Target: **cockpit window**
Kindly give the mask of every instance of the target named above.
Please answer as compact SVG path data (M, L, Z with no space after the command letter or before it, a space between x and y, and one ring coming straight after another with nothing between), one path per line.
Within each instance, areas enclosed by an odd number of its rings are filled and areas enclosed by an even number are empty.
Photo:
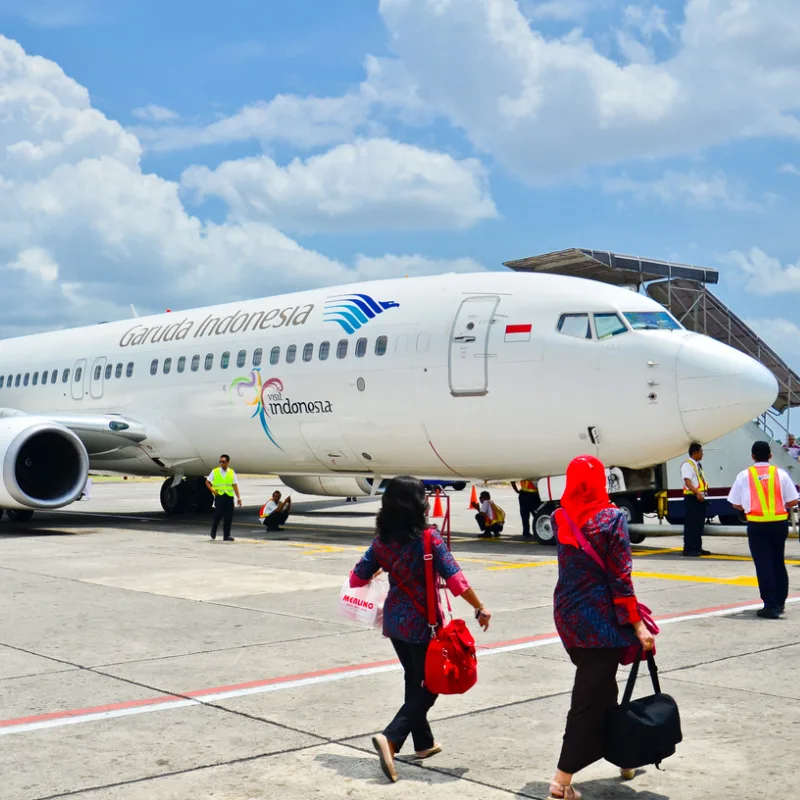
M634 330L678 330L682 327L672 316L665 311L661 312L626 312L623 314Z
M559 318L558 331L566 335L578 338L591 339L592 337L588 314L564 314Z
M628 328L616 313L607 313L605 314L594 314L595 327L597 336L600 340L609 338L627 332Z

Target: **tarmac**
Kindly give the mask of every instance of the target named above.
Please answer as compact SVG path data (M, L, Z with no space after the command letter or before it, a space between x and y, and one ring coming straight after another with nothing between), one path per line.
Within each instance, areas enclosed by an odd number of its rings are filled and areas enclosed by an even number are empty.
M500 540L479 540L467 491L452 493L452 550L482 601L493 613L489 632L480 632L467 605L456 598L453 611L468 620L479 644L479 684L463 696L440 697L429 716L443 753L424 762L413 762L410 741L397 766L401 781L391 786L381 772L369 738L386 725L402 702L403 683L391 646L377 631L357 627L339 615L336 601L347 574L369 543L379 501L294 496L294 513L283 532L267 535L256 514L278 480L243 478L241 488L247 506L236 513L233 544L209 540L207 516L166 517L159 509L157 482L94 483L91 499L61 511L37 514L26 526L0 519L0 800L47 800L67 797L94 800L305 800L309 798L397 798L485 800L547 797L569 704L573 669L553 629L552 595L557 575L555 548L521 540L515 497L509 488L491 490L509 517ZM679 702L684 738L674 756L623 783L612 765L599 761L575 777L586 800L639 800L798 797L800 731L800 543L792 538L786 547L791 590L786 616L778 621L757 619L758 590L744 537L715 537L704 544L714 555L700 559L682 558L680 537L666 535L634 547L634 579L639 599L652 609L662 628L657 640L661 684ZM650 694L649 680L642 676L636 694Z

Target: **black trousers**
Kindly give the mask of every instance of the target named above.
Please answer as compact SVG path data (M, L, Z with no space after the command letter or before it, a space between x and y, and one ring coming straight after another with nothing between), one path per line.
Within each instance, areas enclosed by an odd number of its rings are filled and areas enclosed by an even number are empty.
M616 676L620 655L620 648L568 648L567 652L576 668L571 704L567 718L561 753L558 763L558 769L569 774L574 774L603 757L605 720L606 712L617 705L618 691Z
M523 535L530 535L530 520L533 515L540 504L539 496L537 492L520 491L518 496L520 512L522 521L522 527Z
M695 495L684 495L684 502L685 513L684 526L684 552L693 553L699 552L702 548L702 536L705 524L707 504L704 502L699 501Z
M482 533L483 532L488 532L495 535L503 531L504 524L496 522L488 526L484 514L479 512L475 518Z
M276 529L286 521L289 515L288 509L281 512L274 511L271 514L264 518L263 522L267 529Z
M785 547L789 530L788 520L781 522L748 522L747 529L749 548L754 562L760 594L766 608L778 609L784 607L788 594L789 582L785 562Z
M410 733L412 737L415 751L429 750L434 744L434 738L426 716L438 697L424 688L424 668L428 643L414 644L391 638L392 643L404 670L405 686L405 700L403 705L383 732L387 739L394 744L396 752L400 751Z
M211 531L211 538L216 537L219 522L223 520L223 531L225 539L230 537L234 508L234 497L230 495L216 495L214 503L215 507Z

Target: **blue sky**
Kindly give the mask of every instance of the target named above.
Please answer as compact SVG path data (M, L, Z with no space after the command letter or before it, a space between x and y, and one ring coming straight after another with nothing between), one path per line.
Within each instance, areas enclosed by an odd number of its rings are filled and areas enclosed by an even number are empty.
M660 4L577 0L329 0L128 3L97 0L0 0L0 84L13 87L12 113L0 116L0 145L12 147L0 161L0 184L7 184L0 244L0 279L36 303L0 313L0 334L126 316L131 301L144 311L212 302L208 278L226 270L225 296L231 298L396 274L501 268L502 261L577 245L716 267L723 272L718 293L796 365L800 246L796 232L800 199L800 11L793 0L775 0L766 6L745 0L674 0Z

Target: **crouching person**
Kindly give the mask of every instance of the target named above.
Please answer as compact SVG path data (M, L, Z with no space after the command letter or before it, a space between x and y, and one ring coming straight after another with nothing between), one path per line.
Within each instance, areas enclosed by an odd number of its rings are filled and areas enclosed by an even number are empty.
M499 537L504 528L505 514L502 509L493 502L488 491L482 491L479 496L479 503L472 504L472 507L478 511L475 518L481 531L481 538Z
M282 493L276 490L273 494L271 499L262 507L259 515L268 532L273 532L281 530L280 526L285 523L291 511L291 497L281 500Z

